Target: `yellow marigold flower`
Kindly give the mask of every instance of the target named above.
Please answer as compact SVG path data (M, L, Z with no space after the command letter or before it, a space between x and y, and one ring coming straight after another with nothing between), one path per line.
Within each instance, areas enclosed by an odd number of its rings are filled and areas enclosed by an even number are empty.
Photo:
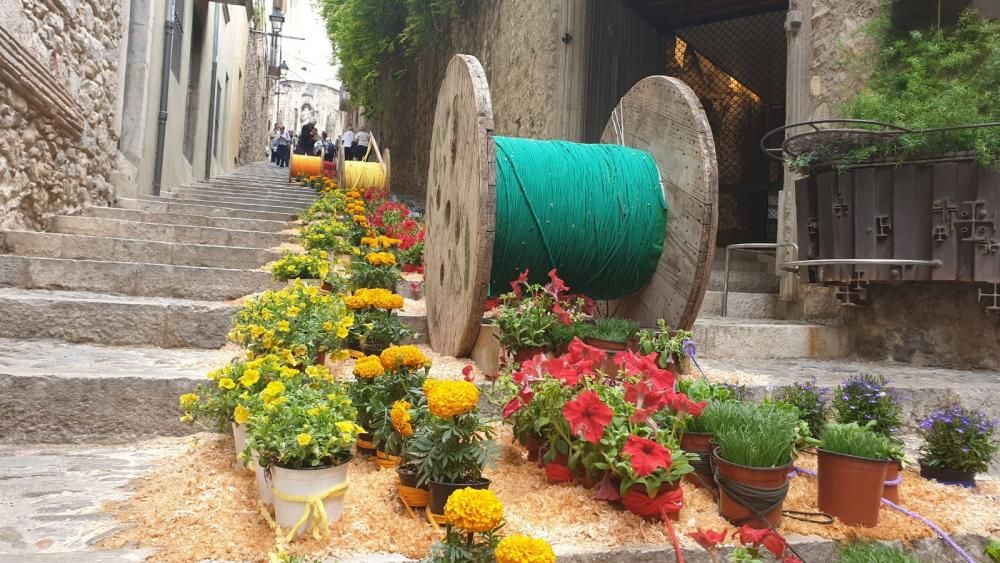
M244 406L239 403L235 408L233 413L233 417L235 422L240 425L245 424L249 420L251 412Z
M378 356L367 356L356 361L353 372L356 377L370 379L384 374L384 368Z
M381 354L380 358L383 366L387 369L397 369L401 367L412 368L416 368L423 367L427 361L427 359L417 346L409 345L387 347Z
M367 301L362 297L356 296L347 296L344 301L345 305L350 309L359 309L366 308L368 305Z
M406 401L401 400L394 402L390 412L390 417L394 428L404 437L408 437L412 436L414 432L411 422L411 416L409 410L412 405Z
M255 384L259 381L260 377L260 372L256 369L246 369L243 374L239 379L240 383L245 387L249 387Z
M365 259L371 266L390 266L396 264L396 260L394 255L388 252L372 252L365 255Z
M296 438L297 443L301 446L306 446L311 443L312 439L311 435L307 433L299 433Z
M236 386L235 382L230 377L225 377L220 379L218 384L220 388L230 390L235 388Z
M378 248L379 246L379 242L378 238L372 237L363 237L359 240L361 245L366 246Z
M477 407L480 393L478 387L472 383L462 380L456 381L441 381L433 385L427 395L428 408L431 413L439 418L446 419L468 413Z
M187 394L182 394L179 398L180 407L186 409L197 403L200 399L199 395L192 393L185 393Z
M380 246L384 248L388 248L396 246L401 244L402 240L381 235L377 239Z
M394 309L402 309L404 305L404 301L403 297L388 290L380 288L368 290L367 299L369 305L381 309L389 310Z
M555 563L556 558L550 545L542 539L533 538L518 534L513 534L502 539L496 548L495 555L497 563Z
M502 504L494 492L488 490L480 490L467 487L453 492L449 497L446 503L444 513L445 517L450 524L468 532L486 532L495 528L499 525L503 515L503 509Z
M422 387L425 397L430 395L436 387L438 385L444 381L439 379L435 379L427 378Z

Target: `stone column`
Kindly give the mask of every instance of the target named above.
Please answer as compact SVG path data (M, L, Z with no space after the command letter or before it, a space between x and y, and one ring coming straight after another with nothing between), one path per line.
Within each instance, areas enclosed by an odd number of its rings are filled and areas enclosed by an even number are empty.
M811 21L814 0L791 0L786 18L787 47L786 102L786 124L800 122L809 119L812 111L809 89L812 50ZM797 242L796 209L794 189L795 182L799 177L786 165L784 172L783 189L779 196L778 242ZM783 301L794 301L798 299L799 279L797 275L790 273L780 273L780 296ZM777 266L786 261L798 259L791 247L777 251Z

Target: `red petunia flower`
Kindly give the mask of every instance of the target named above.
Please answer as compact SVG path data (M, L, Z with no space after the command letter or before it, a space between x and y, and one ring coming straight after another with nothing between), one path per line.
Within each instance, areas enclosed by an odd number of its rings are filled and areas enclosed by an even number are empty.
M472 373L474 368L472 364L467 364L462 370L463 377L467 381L472 381Z
M802 560L793 554L791 554L782 559L782 563L803 563Z
M484 303L484 313L492 310L499 306L501 300L497 299L487 299Z
M781 557L784 553L786 544L783 538L777 534L772 532L764 536L761 544L777 558Z
M671 408L678 414L682 414L686 413L696 417L700 416L707 405L706 401L696 403L690 400L688 396L682 393L669 392L666 396L667 402Z
M668 468L672 462L670 451L666 448L652 440L634 435L630 435L622 451L629 456L631 464L639 477L647 476L659 468Z
M529 270L527 269L522 272L518 278L511 282L510 281L510 286L517 297L521 298L523 294L521 285L526 286L528 285L528 280Z
M558 298L559 294L570 289L556 273L556 269L549 270L548 276L550 280L550 283L546 285L546 288L553 296Z
M572 433L587 441L595 444L599 442L607 426L613 418L613 411L608 405L604 403L596 393L588 390L581 393L575 400L569 401L565 404L562 412L568 423Z
M548 373L554 378L560 380L565 387L571 387L577 385L581 376L580 370L575 366L568 364L563 356L546 360L544 366L544 371Z
M572 320L570 316L561 306L557 301L552 307L551 311L558 319L561 323L567 326L572 326Z
M565 355L567 362L576 365L581 371L592 374L593 366L602 363L607 354L601 349L586 344L575 336L568 346L568 353Z
M699 529L697 531L688 533L688 536L695 540L699 545L707 551L711 551L715 549L718 544L725 539L726 535L724 531L703 530Z
M757 529L747 525L742 525L733 535L734 537L738 535L741 544L753 546L755 547L761 544L766 536L772 532L767 529Z

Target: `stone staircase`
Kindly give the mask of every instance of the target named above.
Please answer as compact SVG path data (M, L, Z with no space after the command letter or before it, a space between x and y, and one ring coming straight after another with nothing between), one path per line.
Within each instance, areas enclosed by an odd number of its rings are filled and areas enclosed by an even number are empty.
M115 208L89 208L79 215L52 217L47 232L10 231L0 233L0 327L0 380L7 391L0 396L0 443L124 443L145 437L190 433L190 428L177 422L177 395L203 380L206 371L227 361L238 351L223 349L240 297L279 286L261 266L281 256L274 248L292 239L284 233L293 217L315 199L311 190L287 184L287 171L259 163L207 182L200 182L152 197L119 200Z
M721 317L722 293L724 282L724 249L718 249L709 285L697 320L693 329L701 356L714 359L830 359L846 357L849 352L848 330L838 321L839 310L830 298L825 306L805 320L801 314L791 314L790 308L780 301L778 294L778 278L774 273L774 257L766 254L735 252L731 254L727 317Z

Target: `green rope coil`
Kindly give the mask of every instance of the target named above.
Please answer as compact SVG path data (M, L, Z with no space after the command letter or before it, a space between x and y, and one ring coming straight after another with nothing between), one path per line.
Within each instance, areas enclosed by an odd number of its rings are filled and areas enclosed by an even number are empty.
M619 145L545 141L495 136L497 160L497 193L496 226L490 292L494 296L508 290L510 282L526 269L530 270L530 281L543 282L554 267L573 292L597 299L615 299L638 293L652 277L662 253L667 220L667 211L656 163L648 153Z

